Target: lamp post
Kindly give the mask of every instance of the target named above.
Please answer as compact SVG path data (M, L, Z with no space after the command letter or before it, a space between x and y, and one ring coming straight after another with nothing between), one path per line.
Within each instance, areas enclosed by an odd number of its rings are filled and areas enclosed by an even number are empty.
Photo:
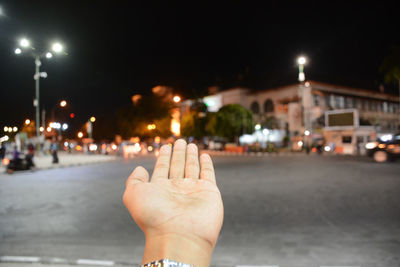
M93 128L93 124L96 120L97 119L93 116L88 120L87 124L88 122L87 127L88 136L91 140L92 138Z
M35 72L34 76L35 84L35 98L34 105L36 108L36 120L35 124L36 128L36 135L38 140L37 145L38 151L40 146L39 144L40 136L40 109L39 94L40 90L39 83L40 78L47 78L47 72L40 72L41 60L44 56L48 59L52 58L53 54L48 51L38 51L33 47L28 39L24 38L20 40L19 44L21 48L16 48L14 52L18 55L22 54L23 49L30 49L31 54L34 58L35 66ZM53 52L58 53L63 52L63 46L59 43L54 43L51 48Z

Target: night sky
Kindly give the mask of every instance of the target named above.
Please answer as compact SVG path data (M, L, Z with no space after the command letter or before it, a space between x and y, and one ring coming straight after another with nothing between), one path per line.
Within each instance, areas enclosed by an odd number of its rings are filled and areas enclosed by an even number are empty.
M260 4L250 1L235 1L206 3L202 1L164 1L160 2L140 1L8 1L0 0L0 5L3 14L0 18L0 126L22 124L25 118L34 118L34 108L32 104L34 96L34 63L31 57L13 54L19 38L24 36L30 39L35 47L46 47L54 40L62 41L69 55L54 57L50 60L43 60L42 71L46 71L50 77L41 80L41 103L48 111L62 98L72 103L70 108L76 115L76 124L80 124L92 115L98 116L111 115L120 107L129 105L133 94L151 93L151 88L157 85L169 85L185 97L192 97L204 94L209 86L217 85L224 89L233 86L244 86L257 90L296 82L297 74L296 57L301 54L308 56L309 62L305 69L307 79L372 89L377 89L382 80L378 70L383 58L393 45L399 45L400 35L397 9L390 5L348 4L339 5L334 1L321 1L326 5L314 5L304 1L271 1Z

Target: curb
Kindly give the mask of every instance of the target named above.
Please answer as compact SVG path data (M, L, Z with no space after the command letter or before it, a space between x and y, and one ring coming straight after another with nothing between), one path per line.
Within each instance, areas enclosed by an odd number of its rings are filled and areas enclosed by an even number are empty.
M114 158L99 160L98 160L87 162L81 162L65 164L60 163L56 164L54 164L44 167L36 167L35 169L31 170L23 170L17 172L19 173L35 171L44 170L54 169L58 169L72 167L87 165L95 164L100 163L115 161L119 158L116 157ZM1 173L7 172L4 166L0 166L0 170L3 169L4 169Z
M88 259L84 259L70 260L62 258L37 257L29 256L0 256L0 263L15 263L36 264L59 265L66 265L89 266L139 266L141 262L135 262L113 261L108 260Z
M267 157L272 156L270 157L285 156L306 156L307 154L300 152L250 152L242 153L236 152L220 151L216 151L204 150L201 152L203 152L207 153L211 155L228 156L235 156L254 157Z

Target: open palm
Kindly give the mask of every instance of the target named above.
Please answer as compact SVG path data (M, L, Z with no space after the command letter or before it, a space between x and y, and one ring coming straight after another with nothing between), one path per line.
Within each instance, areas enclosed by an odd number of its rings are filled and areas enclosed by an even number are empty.
M199 239L209 243L212 247L216 244L223 220L223 208L221 196L216 184L213 166L210 156L206 154L202 154L199 161L197 146L193 144L186 145L185 141L180 139L175 142L173 153L171 153L171 146L167 145L161 147L159 156L150 182L148 173L143 167L137 167L128 179L123 199L126 206L134 219L147 237L152 236L180 235L193 240Z

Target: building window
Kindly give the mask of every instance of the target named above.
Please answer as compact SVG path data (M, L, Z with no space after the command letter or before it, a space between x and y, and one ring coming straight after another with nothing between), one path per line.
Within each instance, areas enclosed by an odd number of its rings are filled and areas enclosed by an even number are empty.
M350 97L345 97L345 108L353 108L353 99Z
M346 144L351 143L352 143L352 136L342 136L342 143Z
M354 107L358 109L361 109L361 104L360 99L353 99L354 101Z
M342 96L335 96L335 108L344 108L344 97Z
M251 111L255 114L259 114L260 112L260 110L258 102L254 101L251 105L250 110L251 108Z
M325 97L325 106L328 107L332 107L330 101L330 97L331 96L327 95Z
M320 96L318 95L313 95L314 106L319 106L320 104Z
M264 103L264 112L266 113L270 112L274 112L274 105L272 100L271 99L267 99Z

